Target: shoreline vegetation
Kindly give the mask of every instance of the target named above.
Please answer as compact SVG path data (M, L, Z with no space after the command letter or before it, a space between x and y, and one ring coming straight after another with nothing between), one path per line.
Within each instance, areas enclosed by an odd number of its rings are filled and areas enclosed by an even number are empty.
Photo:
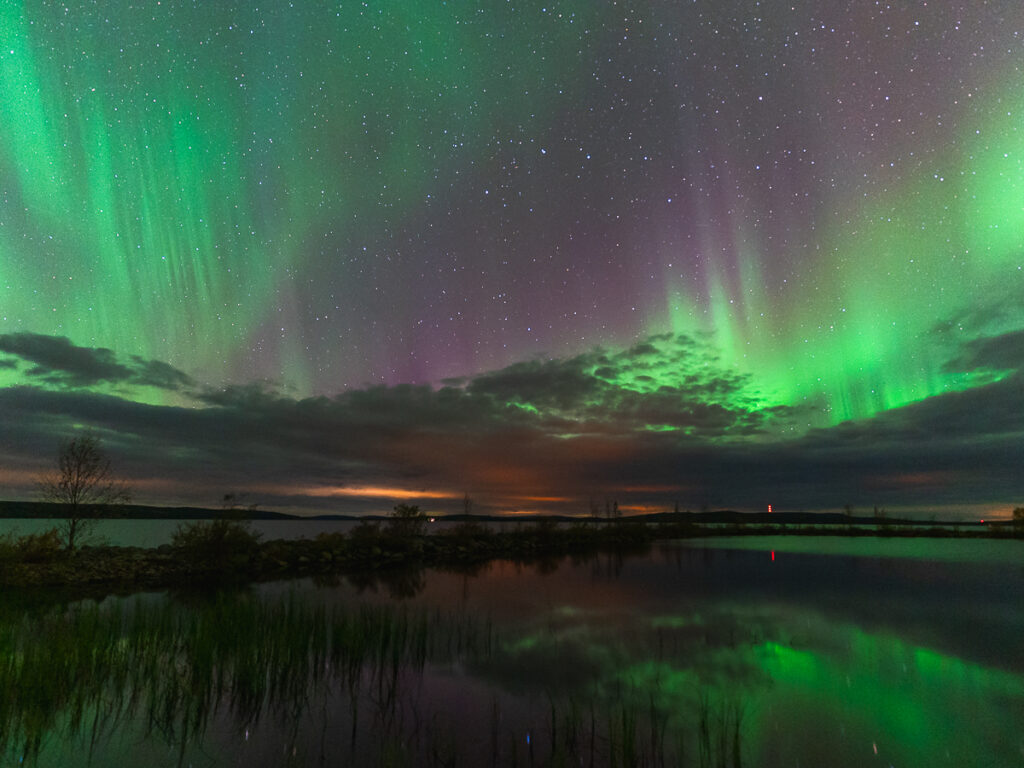
M514 524L531 524L540 522L605 524L610 523L654 523L810 525L832 526L836 525L933 527L990 528L997 530L1013 526L1015 518L986 521L977 519L939 520L934 516L928 519L895 517L881 507L868 514L854 514L852 507L843 512L741 512L729 509L621 514L615 504L603 514L592 503L590 514L489 514L418 511L419 516L443 522L466 522ZM307 522L314 521L385 522L394 518L394 514L353 515L334 513L302 515L262 509L257 506L225 505L218 507L162 506L123 503L105 506L95 519L112 520L176 520L185 521L227 518L238 520ZM18 501L0 500L0 519L65 519L64 505L45 501ZM227 494L224 499L235 499L235 494Z
M618 518L546 518L516 519L463 515L429 518L415 507L399 505L391 518L367 518L349 532L323 533L313 538L262 540L250 526L250 515L202 519L190 516L177 529L171 543L152 548L112 546L82 546L70 553L62 545L57 527L37 534L0 536L0 585L10 587L68 588L122 593L152 589L185 588L308 577L327 579L343 576L387 579L429 568L470 572L495 559L538 564L569 556L640 553L659 540L765 535L1024 539L1024 527L1007 523L954 525L896 519L791 513L774 515L727 512L661 514ZM427 533L430 520L449 522L444 529ZM494 530L486 524L498 521L516 526L511 530Z

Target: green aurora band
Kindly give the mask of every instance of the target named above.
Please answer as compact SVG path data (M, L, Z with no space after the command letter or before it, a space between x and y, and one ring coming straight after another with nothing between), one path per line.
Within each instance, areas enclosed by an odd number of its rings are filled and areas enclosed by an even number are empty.
M421 1L379 8L319 3L300 13L286 7L112 3L88 11L21 1L0 6L0 177L0 331L65 335L78 344L169 361L207 382L277 379L302 396L381 378L388 359L416 353L416 336L385 333L377 351L352 360L342 343L332 359L308 298L309 286L323 280L343 320L332 338L377 337L376 312L393 315L393 327L416 328L414 289L398 289L404 300L381 309L382 295L348 292L367 278L415 282L416 266L388 267L400 249L360 262L358 242L390 232L399 218L411 228L454 226L430 201L438 185L452 195L462 179L485 180L492 170L481 136L542 134L564 118L564 91L588 77L587 65L604 42L583 50L600 13L584 2L528 10L545 18L542 36L508 7L478 20L474 11ZM994 381L1002 372L962 372L946 367L960 342L1023 327L1024 143L1019 65L991 66L980 93L948 105L952 117L928 151L913 153L915 138L871 156L870 170L849 165L850 183L835 184L814 223L798 221L793 209L772 215L755 193L728 206L693 202L687 226L698 220L691 252L665 251L657 289L626 300L639 303L644 323L593 334L614 349L650 332L708 333L723 365L752 377L758 407L805 404L817 410L816 427L864 417L938 394ZM460 352L424 371L425 380L510 362L538 347L512 334L507 358ZM804 230L789 243L804 266L780 283L773 255L780 247L759 220L774 217L774 229ZM669 362L656 381L670 383L684 375ZM0 369L0 386L21 381L15 369ZM329 277L319 272L330 250L339 250ZM702 268L681 275L677 263L694 258ZM743 186L748 176L724 170L726 181ZM148 393L146 399L173 401L175 394ZM786 186L783 170L769 184ZM477 233L501 222L477 222ZM547 349L564 342L552 332Z
M811 260L816 274L806 274L786 296L767 298L757 237L738 220L729 236L701 244L702 252L731 254L739 277L730 281L729 270L713 263L703 285L692 291L680 282L670 286L667 298L673 331L688 333L704 331L715 335L724 362L752 375L772 404L816 403L829 415L826 424L859 418L945 392L994 380L943 369L958 341L1021 328L1024 319L1024 171L1024 101L1015 88L1006 88L986 107L968 125L957 149L951 148L869 202L852 198L837 207L848 215L819 234L818 250L828 256ZM1000 311L967 329L955 321L992 302ZM959 338L943 338L942 330L958 332Z
M459 36L459 13L430 2L407 3L383 12L348 13L328 5L294 23L286 9L222 8L220 4L181 8L116 3L101 15L81 13L61 20L32 3L15 2L0 8L0 30L7 49L0 56L0 171L18 181L4 201L0 254L5 329L31 329L149 357L179 360L186 349L198 373L214 379L244 370L256 338L267 324L299 324L295 309L277 317L313 239L357 218L361 229L381 227L379 208L407 208L425 195L426 181L438 172L438 146L453 140L446 127L456 115L469 135L474 122L489 124L516 119L546 99L542 73L516 65L530 98L477 101L515 63L511 54L530 43L508 18L509 56L496 56L475 37ZM258 352L299 391L311 390L310 363L300 341ZM544 45L565 63L558 38ZM489 62L484 71L474 71L467 63ZM409 113L421 116L417 121L392 119ZM329 159L319 154L321 146L332 146ZM401 66L387 59L402 50Z

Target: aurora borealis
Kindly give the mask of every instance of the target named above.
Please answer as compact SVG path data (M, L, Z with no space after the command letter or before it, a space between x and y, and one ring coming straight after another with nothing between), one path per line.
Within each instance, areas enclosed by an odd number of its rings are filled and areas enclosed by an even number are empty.
M628 509L715 506L826 509L877 504L920 511L1004 513L1024 500L1024 11L1017 2L499 2L465 5L440 2L16 2L0 6L0 482L7 496L25 496L61 436L81 427L97 430L145 502L210 502L236 487L282 507L386 508L399 491L454 505L465 491L489 510L583 510L587 498L613 496Z

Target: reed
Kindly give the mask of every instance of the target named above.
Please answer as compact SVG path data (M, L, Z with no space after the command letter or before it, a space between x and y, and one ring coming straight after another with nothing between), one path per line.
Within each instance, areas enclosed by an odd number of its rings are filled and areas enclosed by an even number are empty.
M443 614L386 607L326 608L291 597L278 601L259 600L248 595L221 596L195 605L140 600L57 606L38 614L15 611L0 613L0 762L32 763L48 741L81 742L91 747L128 722L143 723L145 736L156 736L181 747L201 739L215 713L228 712L239 730L252 728L268 716L279 722L296 722L330 690L348 692L355 703L368 680L372 684L379 713L396 709L403 670L421 671L429 658L447 660L440 645L429 643L430 634L451 623ZM460 633L485 631L462 618L448 632ZM456 646L471 645L458 638Z
M100 755L119 734L166 744L171 763L186 765L198 754L214 724L238 733L275 732L283 764L338 764L401 765L700 766L704 768L741 768L743 711L739 703L709 692L693 691L694 711L679 711L659 681L547 692L540 702L527 693L496 693L484 706L478 734L468 733L456 714L418 699L427 668L455 675L460 668L493 669L507 661L519 635L472 614L391 604L322 605L294 592L275 598L244 592L221 592L207 599L186 601L142 597L31 608L0 605L0 764L52 765L61 754ZM318 715L323 726L310 736Z

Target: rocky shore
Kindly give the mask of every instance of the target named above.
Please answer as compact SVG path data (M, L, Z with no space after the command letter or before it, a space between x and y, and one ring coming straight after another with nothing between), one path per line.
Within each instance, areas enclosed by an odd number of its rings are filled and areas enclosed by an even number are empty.
M213 521L188 524L175 537L175 544L151 548L108 546L85 546L70 554L58 546L56 532L0 544L0 586L84 589L93 592L127 592L151 589L202 587L209 584L253 582L294 578L397 573L432 568L470 570L490 560L501 559L526 562L553 560L561 556L637 552L659 539L739 535L812 535L984 538L1018 538L1021 532L1009 528L963 532L944 529L911 530L824 527L798 528L755 526L704 527L686 523L649 525L625 521L563 525L540 523L514 531L494 531L476 523L465 523L441 533L425 534L417 523L363 524L349 533L322 534L315 538L260 541L245 522Z
M655 538L653 529L638 525L559 527L541 525L514 532L492 532L481 526L468 525L442 534L425 535L371 525L348 534L325 534L312 539L292 539L261 542L241 524L231 523L225 536L199 536L183 545L151 548L87 545L70 554L60 550L21 557L16 554L0 558L0 584L7 586L46 587L108 587L113 590L169 588L227 581L260 581L298 577L434 567L450 568L469 567L494 559L534 560L565 555L643 547Z

